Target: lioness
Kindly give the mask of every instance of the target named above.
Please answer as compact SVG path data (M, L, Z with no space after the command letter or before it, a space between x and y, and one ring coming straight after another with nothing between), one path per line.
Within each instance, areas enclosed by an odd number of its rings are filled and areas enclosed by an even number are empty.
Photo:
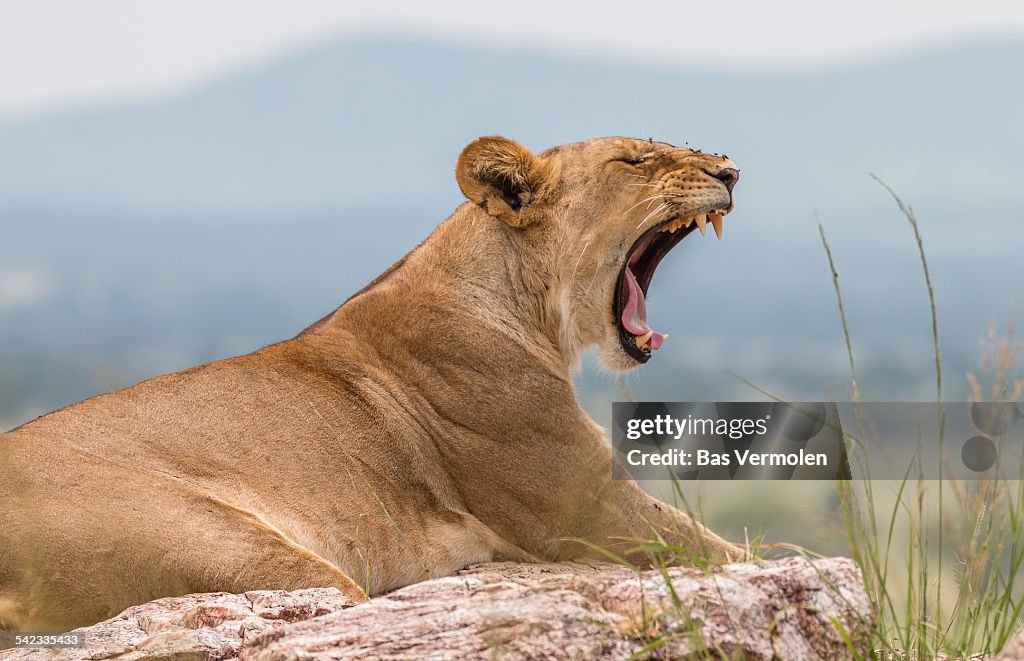
M468 199L429 238L337 309L293 338L246 355L156 378L55 411L0 437L0 622L20 630L62 630L104 619L131 605L164 596L193 592L333 586L358 599L494 558L555 560L600 555L602 548L624 553L657 534L714 562L736 559L741 551L626 480L613 480L610 443L576 401L571 375L582 350L596 344L606 367L620 372L644 364L667 337L649 327L644 297L658 263L682 238L710 224L720 237L739 172L729 159L661 143L623 138L596 139L535 153L503 137L485 137L468 144L457 161L456 180Z

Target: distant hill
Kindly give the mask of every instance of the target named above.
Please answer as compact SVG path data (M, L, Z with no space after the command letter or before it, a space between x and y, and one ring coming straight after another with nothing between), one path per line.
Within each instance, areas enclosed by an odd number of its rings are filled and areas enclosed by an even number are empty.
M201 213L286 213L349 209L392 199L452 204L459 199L451 180L452 164L462 145L479 134L503 133L539 148L596 135L646 135L732 154L745 169L744 196L797 210L834 205L870 206L862 199L860 175L867 169L878 170L911 198L974 207L976 203L1018 205L1024 202L1020 150L1024 143L1024 95L1019 82L1024 44L964 47L824 74L747 77L679 69L637 67L519 52L503 52L389 40L332 43L159 104L113 108L0 125L0 208Z
M462 200L451 172L460 148L477 135L502 133L537 149L596 135L633 134L728 153L742 168L737 211L727 222L725 242L686 242L663 266L652 293L651 320L674 335L658 360L637 382L638 391L721 394L731 385L706 386L713 363L787 387L813 388L827 380L841 384L843 356L831 288L814 222L816 212L830 232L865 368L878 375L880 391L917 392L929 369L928 316L911 233L885 192L864 174L870 170L887 179L918 211L934 271L951 374L962 374L991 318L1008 315L1022 283L1024 147L1024 44L972 44L820 74L742 76L676 67L627 65L526 52L496 51L385 39L330 43L159 103L103 108L0 125L0 419L11 420L158 372L241 351L293 334L339 302L419 241ZM34 299L18 291L35 281ZM588 377L584 389L609 387Z

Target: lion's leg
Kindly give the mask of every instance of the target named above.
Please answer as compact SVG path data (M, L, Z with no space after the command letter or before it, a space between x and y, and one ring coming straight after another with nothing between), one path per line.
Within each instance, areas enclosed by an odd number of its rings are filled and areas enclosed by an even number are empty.
M335 587L357 602L365 601L366 595L348 576L328 562L272 533L245 522L236 522L213 531L205 528L196 535L161 540L169 546L163 553L148 552L141 557L117 557L109 567L116 568L116 574L106 576L103 584L72 574L69 581L58 580L47 585L45 590L32 590L22 613L22 626L37 630L63 631L114 616L125 608L157 598L199 592L225 592L238 593L259 589L277 589L288 590L317 587ZM88 567L82 562L83 571L95 572L100 567ZM210 545L214 535L220 544Z
M229 508L219 511L221 521L213 522L201 532L198 539L182 540L193 547L183 556L184 574L192 584L189 591L224 591L237 593L257 589L272 589L291 590L316 587L335 587L358 603L368 598L364 591L344 572L329 561L286 537L280 532L247 512Z
M226 591L236 593L258 589L292 589L333 586L356 601L365 601L366 595L345 573L323 558L287 538L283 533L253 514L180 485L128 473L118 478L161 498L141 498L128 509L100 498L89 504L90 513L60 526L51 520L48 511L35 518L23 541L32 540L21 571L18 627L39 630L65 630L109 618L128 607L162 597L198 592ZM59 516L59 507L51 511Z
M745 556L742 548L726 541L681 511L647 494L633 480L609 480L598 497L597 512L587 541L635 562L646 560L643 554L629 553L641 541L661 540L680 551L683 558L695 563L705 562L720 563L740 560ZM594 549L587 549L586 556L602 558L607 557Z
M8 540L0 539L0 631L13 630L23 630L25 616L17 588L17 569L11 549ZM0 520L0 528L7 530L6 521ZM6 504L0 498L0 506Z

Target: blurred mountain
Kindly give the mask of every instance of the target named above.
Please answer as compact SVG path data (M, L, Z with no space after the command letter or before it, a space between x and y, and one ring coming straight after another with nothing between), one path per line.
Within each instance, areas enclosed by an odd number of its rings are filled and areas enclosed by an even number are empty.
M1019 307L1024 196L1024 89L1019 84L1024 44L970 44L815 74L741 76L658 61L644 65L384 39L328 43L176 98L0 123L0 425L160 372L245 351L293 334L334 307L420 240L462 200L451 171L461 147L478 135L501 133L537 149L598 135L645 136L729 154L744 171L724 241L688 240L662 266L651 293L651 322L674 337L634 382L636 396L661 399L759 396L722 373L724 367L791 394L842 390L845 358L830 279L814 221L820 217L830 235L865 378L874 377L874 396L928 396L932 352L926 294L911 230L886 192L865 173L876 172L913 205L919 217L935 280L948 371L958 378L975 357L977 337ZM587 370L582 389L603 403L615 386Z

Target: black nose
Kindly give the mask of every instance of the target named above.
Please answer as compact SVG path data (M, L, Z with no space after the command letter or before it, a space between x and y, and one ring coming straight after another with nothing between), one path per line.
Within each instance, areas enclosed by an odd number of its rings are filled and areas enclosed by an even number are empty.
M731 193L739 178L739 170L732 168L723 168L716 172L709 172L710 175L723 182L729 192Z

